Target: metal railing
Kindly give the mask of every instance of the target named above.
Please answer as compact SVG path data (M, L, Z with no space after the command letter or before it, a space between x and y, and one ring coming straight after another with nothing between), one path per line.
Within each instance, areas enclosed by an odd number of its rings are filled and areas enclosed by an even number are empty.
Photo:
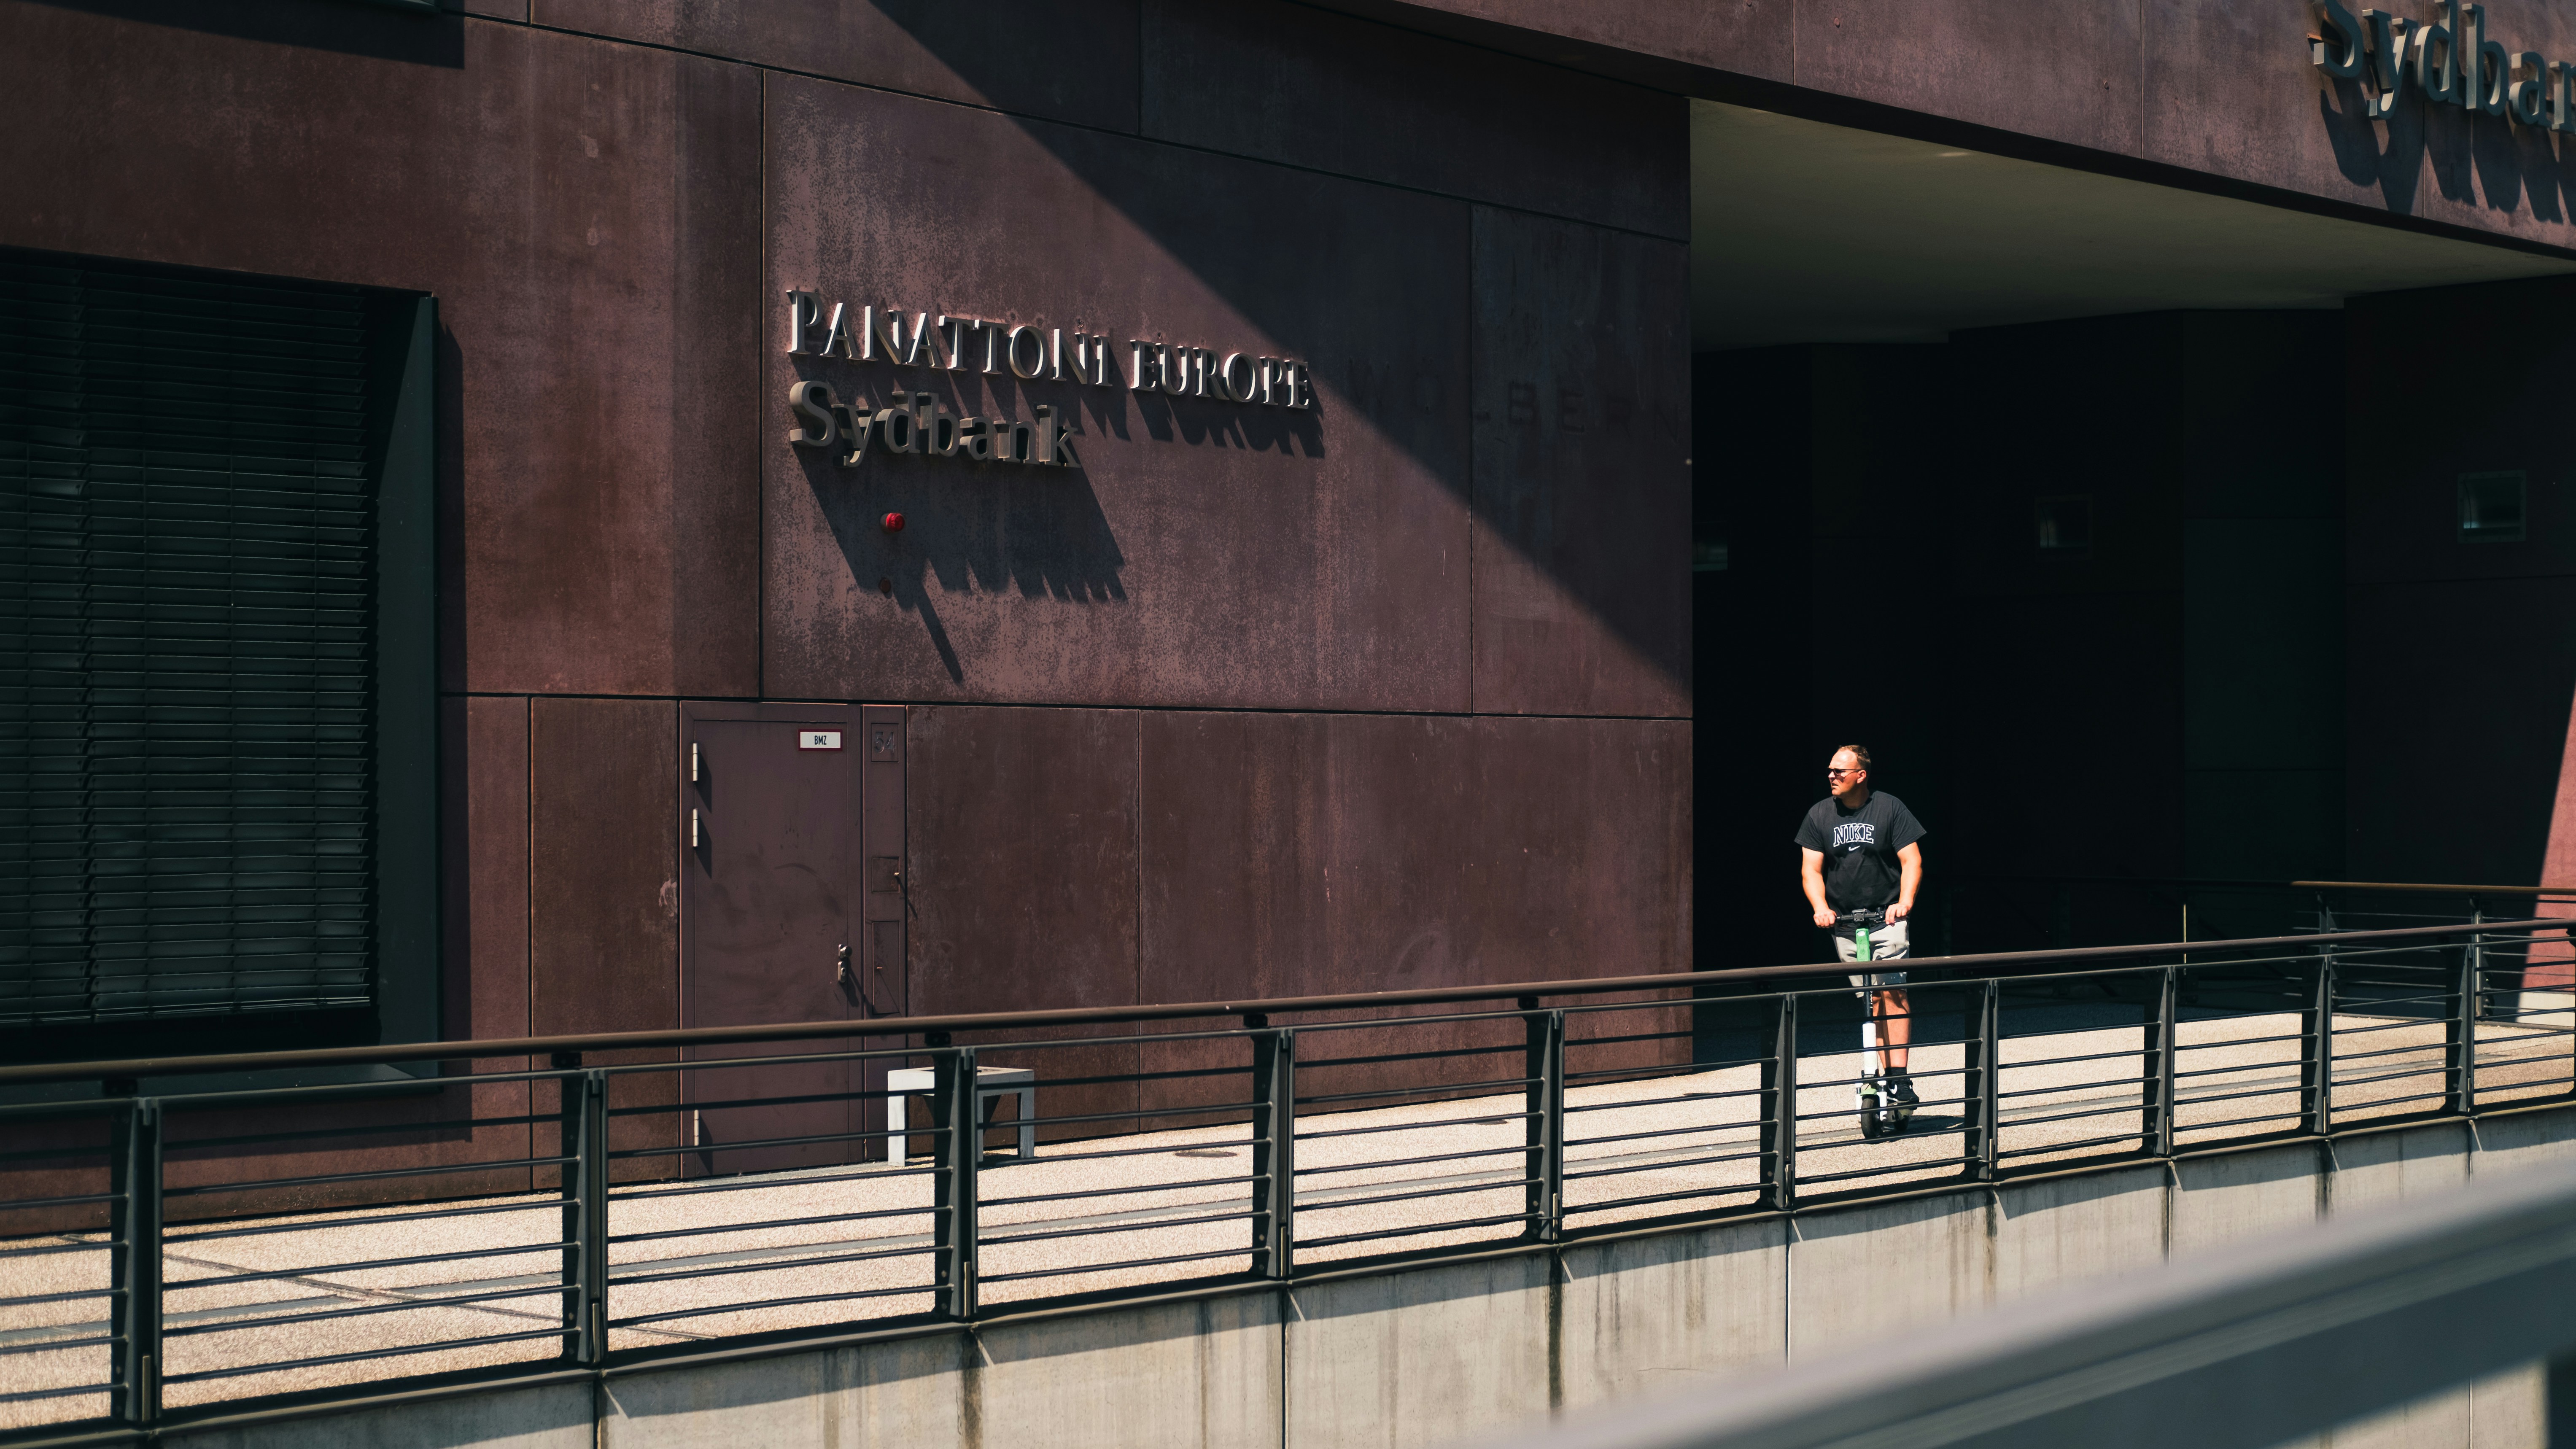
M2528 921L1914 961L1902 1008L1923 1103L1906 1133L1872 1141L1858 1122L1860 992L1810 966L1274 1000L694 1030L0 1068L0 1091L101 1083L101 1096L0 1105L0 1438L111 1442L397 1397L608 1375L1159 1298L1225 1293L1438 1260L2098 1165L2567 1102L2576 1083L2576 997L2520 988L2529 943L2569 921ZM350 1082L189 1081L202 1074L310 1071L426 1061L437 1076ZM999 1116L1026 1089L1041 1109L1029 1122Z
M2178 941L2444 924L2555 914L2549 907L2576 902L2576 886L2052 874L1972 874L1950 877L1932 935L1995 950L2036 946L2060 949L2171 938Z

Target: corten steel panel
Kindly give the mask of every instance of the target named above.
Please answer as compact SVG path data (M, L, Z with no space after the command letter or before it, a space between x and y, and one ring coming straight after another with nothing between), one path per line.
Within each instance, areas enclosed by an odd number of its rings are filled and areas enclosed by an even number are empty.
M2346 867L2353 879L2541 884L2554 802L2576 688L2576 579L2562 577L2354 585L2346 591L2347 682Z
M2141 150L2140 21L2136 6L2031 4L1999 6L1967 0L1835 0L1798 6L1795 81L1804 87L2131 156ZM2233 68L2226 57L2209 57L2213 70Z
M1480 712L1686 716L1692 711L1689 645L1690 423L1685 246L1481 207L1475 213L1474 708Z
M109 1157L111 1117L16 1120L10 1126L12 1160L0 1169L0 1200L19 1202L103 1193L110 1187ZM97 1232L113 1230L114 1203L48 1203L44 1206L0 1209L0 1236L11 1237L44 1233Z
M2308 36L2322 30L2313 5L2237 6L2202 0L2149 0L2145 5L2145 154L2149 159L2347 201L2388 212L2522 236L2560 247L2576 243L2570 198L2576 167L2560 159L2546 133L2445 105L2424 107L2413 90L2389 120L2371 121L2363 115L2363 88L2355 81L2337 81L2311 65ZM2576 18L2561 6L2487 6L2484 36L2512 52L2534 50L2561 62L2576 51ZM2429 22L2443 12L2399 7L2395 13Z
M1678 238L1689 235L1686 104L1681 98L1401 29L1269 0L1213 6L1183 0L1143 0L1143 132L1152 138Z
M442 701L443 787L450 801L442 819L443 884L447 897L443 939L445 1003L441 1033L448 1038L489 1039L528 1035L531 1023L529 960L529 701L522 697L475 697ZM478 1089L478 1110L493 1115L525 1111L529 1093L525 1083L493 1084ZM474 1071L505 1072L526 1069L527 1058L475 1059ZM526 1151L527 1128L515 1129L516 1150Z
M1812 473L1812 498L1796 500L1810 508L1815 537L1856 539L1874 537L1905 540L1909 552L1930 554L1920 543L1938 534L1948 517L1942 489L1925 486L1927 441L1945 431L1952 351L1942 345L1828 345L1785 350L1812 382L1812 419L1796 445L1811 450L1799 471ZM1797 491L1763 472L1763 463L1737 449L1751 446L1744 434L1762 429L1770 420L1761 410L1769 400L1739 393L1726 399L1727 414L1711 421L1727 429L1725 442L1702 464L1734 489ZM1790 544L1790 539L1745 538L1734 553Z
M1316 964L1328 951L1330 882L1330 715L1160 711L1141 716L1144 814L1141 863L1139 996L1149 1002L1256 999L1309 993ZM1149 1024L1140 1056L1144 1072L1221 1071L1229 1076L1168 1078L1140 1083L1141 1105L1151 1108L1249 1101L1249 1049L1237 1041L1155 1042L1153 1036L1232 1027L1236 1021ZM1154 1125L1185 1126L1208 1119L1177 1117Z
M908 853L913 909L909 1000L915 1015L1136 1003L1137 995L1139 716L1126 711L937 706L909 710ZM1049 1080L1133 1074L1138 1054L1131 1044L1079 1048L993 1051L982 1064L1031 1067L1040 1079L1039 1115L1053 1117L1134 1111L1138 1102L1132 1081L1049 1089ZM1043 1128L1041 1138L1091 1137L1132 1131L1132 1121L1114 1120ZM1047 1035L1090 1038L1125 1034L1115 1027L1069 1029Z
M1960 332L1945 348L1951 493L1948 547L1950 585L1961 594L2044 596L2180 590L2182 583L2185 488L2185 379L2190 363L2182 313L2160 313ZM2071 495L2090 498L2091 546L2084 550L2043 551L2038 548L2038 499Z
M2576 573L2576 509L2566 498L2563 381L2576 350L2568 331L2576 321L2576 281L2551 279L2385 294L2348 303L2347 492L2345 509L2348 577L2353 584L2506 578ZM2525 473L2525 542L2460 542L2459 475L2499 470Z
M1816 429L1802 425L1816 406L1817 348L1699 354L1694 360L1694 462L1694 528L1729 547L1726 569L1694 574L1694 677L1709 696L1694 712L1694 757L1708 766L1696 774L1695 920L1724 925L1700 936L1696 963L1707 970L1813 960L1817 935L1782 888L1786 828L1816 798L1808 678L1813 668L1809 632L1770 626L1809 598L1818 508L1814 496ZM1761 702L1751 709L1719 689L1737 679ZM1798 681L1795 689L1766 690L1756 682Z
M443 880L446 894L444 1036L484 1040L530 1033L529 933L529 701L523 697L451 698L442 702L443 785L449 801L442 823Z
M1602 719L1410 720L1379 716L1335 719L1333 951L1321 991L1400 989L1407 985L1555 979L1686 970L1690 957L1691 734L1687 722Z
M677 793L681 833L681 1023L690 1027L849 1020L868 1014L866 999L870 975L860 952L863 885L861 741L856 709L847 705L683 704ZM681 1082L692 1170L707 1173L770 1171L854 1160L862 1120L853 1096L862 1072L846 1061L732 1067L691 1073ZM732 1060L850 1049L856 1040L683 1049L688 1060ZM833 1139L764 1148L727 1147L790 1137ZM830 748L807 748L809 730L830 741Z
M1121 131L1135 130L1137 110L1137 0L1062 0L1038 6L994 0L835 0L823 5L703 4L693 0L535 0L536 20L548 26L640 41L895 91Z
M1330 794L1334 717L1326 715L1174 711L1147 713L1141 718L1144 789L1140 993L1146 1001L1214 1001L1308 994L1329 940L1325 912L1337 866L1332 857Z
M484 21L381 13L386 34L413 38L372 52L194 31L51 6L12 6L0 20L0 131L47 138L12 167L0 243L434 292L440 299L443 678L450 689L748 694L757 690L752 370L758 278L759 74L741 65Z
M1959 786L1950 792L1947 821L1925 822L1939 832L1926 843L1927 869L1945 856L1983 873L2025 875L2173 876L2181 869L2182 596L2176 591L2070 593L2051 597L1960 597L1949 610L1955 638L1948 692L1949 765ZM2076 825L2061 792L2043 783L2070 757L2077 774L2115 803L2115 823ZM1963 916L1959 938L1973 939Z
M204 1191L171 1199L165 1211L173 1221L315 1210L361 1204L407 1202L527 1190L533 1174L525 1164L532 1133L524 1122L477 1122L525 1113L526 1088L457 1084L416 1095L408 1093L350 1101L204 1109L172 1108L165 1119L165 1181L170 1188L215 1189L241 1184L239 1191ZM490 1170L440 1171L348 1182L262 1188L260 1183L346 1173L381 1173L488 1161L498 1164ZM222 1247L208 1244L197 1255L225 1260Z
M1951 486L1931 481L1942 448L1926 441L1946 435L1951 410L1944 395L1951 349L1939 346L1838 346L1801 349L1812 380L1810 497L1799 499L1813 521L1795 532L1813 540L1802 597L1784 603L1795 613L1738 615L1727 628L1791 630L1789 671L1769 677L1798 679L1810 697L1796 711L1794 744L1728 762L1729 768L1794 783L1795 791L1744 825L1753 862L1740 907L1761 917L1754 940L1781 943L1768 955L1723 964L1778 964L1829 949L1812 926L1790 879L1797 857L1786 841L1805 808L1826 793L1821 772L1832 749L1847 741L1862 741L1874 751L1874 782L1901 797L1930 830L1943 818L1941 747L1952 633L1944 624L1947 587L1940 540L1956 502ZM1734 480L1752 491L1781 486L1757 470ZM1787 546L1790 539L1747 540L1744 549Z
M1691 734L1683 721L1156 714L1145 716L1145 882L1140 995L1162 1001L1400 989L1689 969ZM1376 1029L1317 1038L1324 1055L1518 1045L1518 1026L1488 1024ZM1517 1075L1517 1056L1500 1072L1493 1057L1335 1069L1299 1090L1356 1091ZM1584 1052L1583 1069L1674 1060L1682 1044L1658 1041ZM1148 1106L1212 1102L1231 1082L1149 1086ZM1580 1019L1577 1037L1647 1029ZM1159 1065L1188 1056L1177 1047L1154 1054ZM1233 1058L1204 1047L1208 1066Z
M764 688L773 696L1417 709L1466 706L1466 208L1454 203L1122 138L779 75L769 85L769 277L760 422L765 483ZM1113 333L1122 370L1130 337L1312 359L1319 385L1311 412L982 373L789 355L784 290L812 287L829 301ZM789 444L788 388L801 376L881 407L893 392L927 391L953 412L1032 419L1041 403L1079 414L1079 469L884 455L874 447L855 469ZM1365 255L1369 267L1326 266L1319 259ZM905 515L900 534L880 527L888 511Z
M2212 311L2184 313L2180 323L2191 360L2183 370L2185 502L2192 519L2337 519L2342 512L2349 430L2333 423L2344 407L2346 388L2345 314L2340 311Z
M1420 721L1376 717L1335 720L1333 947L1318 991L1343 991L1687 970L1691 959L1691 755L1687 721L1495 719ZM1341 1054L1515 1044L1517 1025L1464 1025L1335 1033ZM1586 1071L1687 1059L1687 1036L1614 1049L1569 1046L1569 1070ZM1301 1091L1409 1085L1429 1075L1421 1064L1302 1073ZM1689 1031L1678 1010L1573 1018L1568 1041L1615 1033ZM1521 1059L1510 1053L1457 1059L1447 1080L1517 1077Z
M1348 9L1358 13L1435 12L1512 27L1532 33L1519 52L1547 58L1551 48L1539 37L1557 37L1777 81L1792 80L1794 2L1790 0L1719 0L1709 4L1675 5L1662 0L1593 0L1581 5L1566 5L1554 0L1413 0L1399 7L1356 0L1323 0L1325 8Z
M532 702L530 730L532 1026L537 1035L671 1028L678 1025L678 838L670 788L678 770L676 704L666 701L538 698ZM620 1148L676 1145L677 1118L654 1113L615 1119L611 1142ZM620 1107L675 1103L677 1083L669 1072L650 1072L616 1077L611 1102ZM606 1054L584 1066L674 1059L672 1051ZM635 1159L626 1171L659 1176L672 1169L663 1158ZM535 1134L540 1152L551 1152L551 1129L541 1125ZM553 1088L539 1086L540 1109Z

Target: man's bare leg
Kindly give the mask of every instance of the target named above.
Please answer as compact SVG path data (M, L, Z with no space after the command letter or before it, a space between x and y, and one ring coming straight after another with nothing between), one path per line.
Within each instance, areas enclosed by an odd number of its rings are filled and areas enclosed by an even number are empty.
M1900 989L1872 992L1872 1014L1876 1018L1885 1069L1893 1073L1903 1074L1908 1070L1910 1033L1910 1009L1906 991Z

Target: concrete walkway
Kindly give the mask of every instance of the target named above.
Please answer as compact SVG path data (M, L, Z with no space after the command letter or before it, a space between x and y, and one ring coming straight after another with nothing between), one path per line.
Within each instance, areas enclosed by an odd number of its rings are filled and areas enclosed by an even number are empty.
M173 1228L168 1239L167 1402L181 1405L553 1355L558 1348L559 1201L532 1196ZM864 1166L616 1188L611 1195L613 1347L664 1344L927 1310L931 1227L928 1173ZM992 1305L1236 1270L1249 1250L1249 1140L1237 1125L1048 1145L1026 1163L996 1156L981 1175L982 1297ZM1299 1117L1299 1264L1517 1236L1523 1200L1521 1100L1515 1095ZM1753 1204L1759 1174L1758 1069L1747 1065L1570 1089L1565 1211L1571 1227ZM2008 1169L2126 1152L2139 1140L2141 1030L2129 1026L2014 1038L2004 1043L2002 1152ZM1862 1141L1849 1084L1857 1054L1802 1058L1798 1147L1801 1193L1902 1188L1952 1177L1962 1151L1959 1046L1919 1049L1912 1068L1926 1106L1902 1138ZM2186 1149L2291 1126L2299 1097L2294 1015L2187 1022L2177 1063L2179 1145ZM2438 1022L2338 1016L2337 1125L2434 1107L2443 1063ZM98 1298L0 1309L0 1352L1 1392L95 1383L105 1374ZM2571 1068L2568 1033L2484 1023L2478 1053L2482 1108L2566 1092ZM105 1287L108 1255L92 1237L11 1240L11 1296ZM0 1401L0 1426L52 1422L105 1411L98 1394ZM314 1356L327 1360L280 1372L255 1366Z

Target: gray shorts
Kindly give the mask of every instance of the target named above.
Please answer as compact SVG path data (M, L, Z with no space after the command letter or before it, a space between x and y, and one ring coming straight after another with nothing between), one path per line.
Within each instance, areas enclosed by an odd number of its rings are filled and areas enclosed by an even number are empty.
M1897 921L1872 929L1872 962L1902 960L1909 956L1908 922ZM1904 986L1907 982L1907 972L1897 971L1847 975L1853 986ZM1857 941L1838 932L1833 937L1839 959L1847 965L1857 960Z

